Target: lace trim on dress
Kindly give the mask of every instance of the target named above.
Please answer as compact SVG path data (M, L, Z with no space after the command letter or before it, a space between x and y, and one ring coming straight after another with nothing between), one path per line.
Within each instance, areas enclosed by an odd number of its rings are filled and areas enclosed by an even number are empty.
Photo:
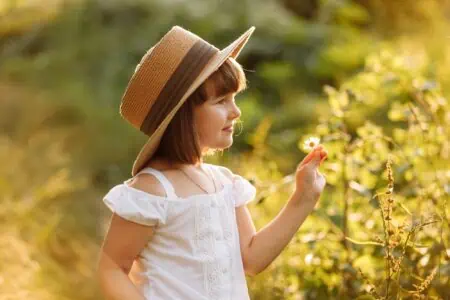
M233 274L232 269L233 263L232 254L234 233L232 229L233 224L230 209L234 209L228 200L229 195L225 189L225 193L221 196L215 196L209 201L196 201L195 231L195 242L200 259L203 261L204 281L204 288L209 299L231 300L231 288L233 280ZM227 255L219 255L216 250L218 242L225 244L227 251ZM217 210L218 218L213 217L213 210ZM225 188L232 188L230 184L225 184ZM215 230L214 228L220 228Z

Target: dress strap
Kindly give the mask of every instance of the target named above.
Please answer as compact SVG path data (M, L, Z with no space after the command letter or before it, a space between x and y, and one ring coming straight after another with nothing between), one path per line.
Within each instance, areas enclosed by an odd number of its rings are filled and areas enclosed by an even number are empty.
M162 172L153 168L149 167L145 167L145 168L141 170L138 174L143 173L145 173L153 175L159 180L163 187L168 198L178 198L172 185L170 182Z

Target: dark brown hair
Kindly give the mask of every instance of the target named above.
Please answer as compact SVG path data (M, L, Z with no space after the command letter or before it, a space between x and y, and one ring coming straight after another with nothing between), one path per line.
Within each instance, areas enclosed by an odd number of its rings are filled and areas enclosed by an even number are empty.
M216 97L224 96L231 93L237 93L247 88L246 77L241 65L234 59L230 57L193 92L177 112L169 124L154 155L151 159L162 159L167 161L171 164L193 164L198 162L202 157L197 131L194 120L194 108L203 104L211 97ZM161 123L164 118L176 104L166 100L165 103L155 103L154 111L159 112L153 118L155 123L153 130L155 130L157 125ZM212 152L208 151L207 155L215 152L214 148Z

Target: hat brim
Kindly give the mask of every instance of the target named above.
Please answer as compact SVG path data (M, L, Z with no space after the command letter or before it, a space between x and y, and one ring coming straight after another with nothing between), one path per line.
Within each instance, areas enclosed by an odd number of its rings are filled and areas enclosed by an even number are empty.
M248 41L255 28L256 27L252 26L238 38L228 46L212 57L200 74L185 93L179 102L169 114L162 122L150 137L140 151L133 164L132 171L132 176L135 176L139 171L143 169L150 158L152 157L159 145L162 137L168 125L180 107L193 92L213 73L230 57L237 58L243 48Z

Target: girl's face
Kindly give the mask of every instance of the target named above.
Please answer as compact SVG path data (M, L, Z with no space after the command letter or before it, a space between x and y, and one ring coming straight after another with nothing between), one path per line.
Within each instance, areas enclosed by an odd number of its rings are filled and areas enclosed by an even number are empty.
M235 122L240 116L241 112L235 102L235 93L232 93L225 96L215 97L211 97L201 105L194 109L194 118L198 132L202 152L212 149L224 149L230 147L233 141L233 129ZM231 125L231 130L225 130L225 128L230 127Z

